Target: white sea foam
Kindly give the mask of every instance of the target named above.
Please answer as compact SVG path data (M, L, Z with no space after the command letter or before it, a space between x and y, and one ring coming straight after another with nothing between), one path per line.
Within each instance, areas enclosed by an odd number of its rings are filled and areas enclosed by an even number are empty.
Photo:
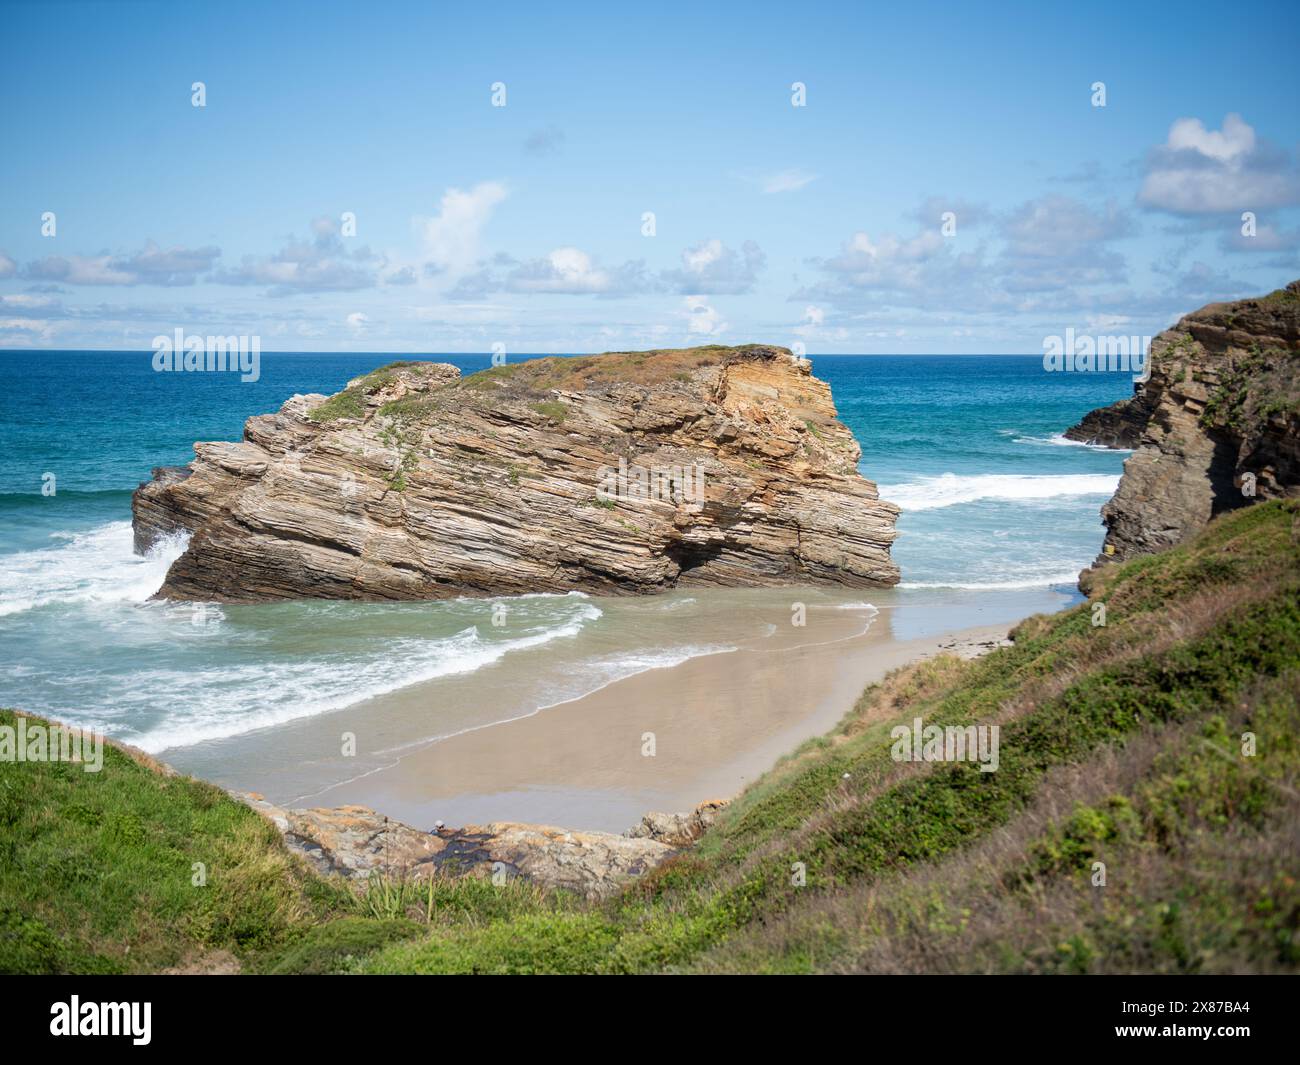
M145 557L134 554L132 529L130 521L113 522L80 534L55 534L60 546L10 554L0 558L0 616L12 615L56 603L143 602L160 588L171 564L183 552L189 536L179 535L163 540Z
M738 651L738 647L730 645L689 645L659 650L642 650L603 656L575 664L567 673L589 678L584 684L571 690L554 691L523 712L515 715L476 724L451 732L430 735L376 752L381 755L394 755L466 734L524 719L546 710L584 698L617 682L651 670L674 667L693 658Z
M952 506L988 499L1012 501L1113 494L1119 482L1119 474L1066 474L1032 475L993 474L966 476L946 473L941 475L893 485L879 485L880 497L901 507L903 511L920 511Z
M221 667L198 673L174 670L157 670L134 674L131 682L154 698L161 692L175 705L186 709L184 716L175 716L129 741L151 753L237 735L344 708L409 686L449 676L477 671L515 652L579 634L586 622L602 616L597 607L584 604L577 617L546 631L510 640L484 641L475 626L441 639L404 638L388 645L385 654L346 663L311 658L288 662L258 662Z
M1066 437L1060 432L1047 437L1019 436L1014 438L1013 443L1040 446L1060 446L1080 448L1097 451L1123 453L1129 453L1131 449L1109 447L1105 445L1096 444L1073 440Z

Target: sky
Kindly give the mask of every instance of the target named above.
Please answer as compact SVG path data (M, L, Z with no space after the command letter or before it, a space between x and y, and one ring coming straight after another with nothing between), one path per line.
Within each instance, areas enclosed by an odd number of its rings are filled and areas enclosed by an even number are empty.
M1205 302L1267 292L1300 277L1300 4L1288 3L796 3L380 3L0 2L0 348L148 350L155 335L258 335L264 351L579 353L712 343L802 344L808 353L1040 353L1051 334L1153 334Z

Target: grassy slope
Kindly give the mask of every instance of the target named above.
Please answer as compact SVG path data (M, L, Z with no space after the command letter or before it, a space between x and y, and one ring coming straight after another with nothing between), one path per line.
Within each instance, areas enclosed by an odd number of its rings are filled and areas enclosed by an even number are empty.
M292 929L320 918L339 894L335 888L300 873L272 825L213 786L186 778L165 776L119 749L105 746L103 770L89 774L76 764L0 764L0 971L99 972L147 971L179 963L212 947L249 954L281 944ZM207 885L194 887L195 863L203 863ZM14 725L15 714L3 710L0 724Z
M1300 506L1273 502L1226 515L1189 545L1112 568L1100 581L1107 625L1093 626L1091 604L1021 624L1014 646L968 664L945 657L907 668L868 690L835 732L806 744L748 789L700 843L608 904L592 906L515 884L447 883L405 897L382 884L360 903L296 865L267 825L207 784L160 777L113 750L98 777L71 766L0 766L0 971L152 969L221 946L252 968L275 971L538 972L910 970L922 971L1293 970L1299 965L1300 775ZM930 723L1000 723L1001 767L987 774L970 765L898 764L889 759L889 728L918 715ZM208 888L189 885L193 861L208 862ZM806 886L791 884L794 862L807 866ZM1240 754L1245 731L1255 734L1256 755ZM1106 886L1091 884L1096 862L1105 864Z

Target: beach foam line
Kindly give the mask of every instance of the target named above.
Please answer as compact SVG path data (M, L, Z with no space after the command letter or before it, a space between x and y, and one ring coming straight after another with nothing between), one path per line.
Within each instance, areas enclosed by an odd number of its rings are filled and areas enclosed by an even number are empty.
M167 692L170 698L192 709L187 720L174 719L127 740L150 753L228 738L343 709L372 698L443 677L474 672L503 659L506 655L580 634L586 622L602 616L598 608L585 604L577 617L541 633L493 643L482 640L475 626L450 636L432 640L411 638L393 642L383 655L351 663L311 659L292 662L252 663L212 670L197 676L177 671L150 671L131 679L150 690Z
M540 703L522 712L509 717L483 722L450 732L424 737L377 751L377 755L398 755L463 735L529 718L543 711L584 699L619 682L652 670L671 668L696 658L739 651L741 647L729 645L691 645L687 647L658 651L621 652L613 655L574 664L569 669L570 674L594 666L603 666L612 673L589 688L553 701Z
M899 506L904 511L921 511L959 505L987 499L1010 501L1113 494L1119 482L1119 474L990 474L967 476L945 473L939 475L893 485L879 485L880 497Z
M100 602L144 602L160 588L172 563L184 552L189 534L179 534L162 540L144 557L134 554L131 522L118 520L78 534L52 534L59 546L12 553L0 558L0 616L13 615L53 604Z

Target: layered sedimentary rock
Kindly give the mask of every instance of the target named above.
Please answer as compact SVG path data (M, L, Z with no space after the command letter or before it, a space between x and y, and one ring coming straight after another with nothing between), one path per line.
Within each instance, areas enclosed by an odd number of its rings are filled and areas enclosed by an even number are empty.
M1148 395L1139 386L1133 397L1119 401L1112 405L1089 412L1080 422L1063 433L1066 438L1083 443L1117 449L1132 449L1137 447L1152 413Z
M1160 550L1182 542L1220 512L1262 500L1300 493L1300 285L1299 281L1264 297L1208 305L1188 315L1153 339L1149 355L1150 375L1133 398L1092 413L1066 435L1133 448L1115 495L1101 510L1108 531L1098 564ZM1089 584L1087 570L1080 583Z
M668 858L695 836L671 844L658 839L599 832L574 831L548 826L505 822L424 831L390 819L364 806L312 809L287 809L270 804L257 794L232 793L275 823L289 847L324 875L338 875L361 886L373 875L416 880L433 876L521 877L545 887L565 889L588 899L605 898ZM658 823L698 821L698 809L687 815L649 814L646 819Z
M889 556L897 512L857 470L860 448L836 415L829 388L785 348L752 345L543 359L496 368L462 378L455 366L399 362L352 381L339 395L294 395L277 413L249 418L242 442L195 444L196 459L186 468L161 468L133 497L136 549L145 552L164 534L187 531L192 537L158 593L168 598L237 601L313 598L400 600L545 591L654 592L681 584L754 585L817 582L862 586L895 584L899 572Z

